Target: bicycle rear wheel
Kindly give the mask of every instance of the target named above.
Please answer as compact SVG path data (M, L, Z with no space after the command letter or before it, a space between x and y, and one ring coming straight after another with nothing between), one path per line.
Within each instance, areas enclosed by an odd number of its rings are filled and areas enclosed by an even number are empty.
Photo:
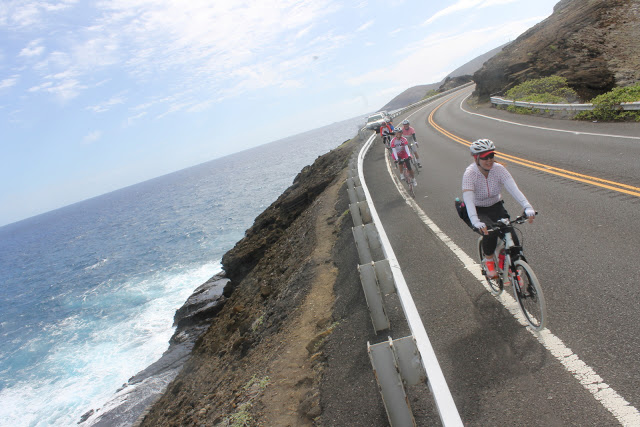
M536 275L526 261L522 260L517 260L514 264L516 271L515 277L512 278L514 291L515 296L528 323L534 330L539 331L544 328L546 320L546 304L542 290Z
M483 266L483 261L484 257L482 245L483 238L482 236L478 238L478 249L479 259L480 265L482 269L482 274L484 275L488 285L489 285L490 291L493 295L498 295L502 293L504 287L502 277L500 274L495 279L491 279L487 276Z

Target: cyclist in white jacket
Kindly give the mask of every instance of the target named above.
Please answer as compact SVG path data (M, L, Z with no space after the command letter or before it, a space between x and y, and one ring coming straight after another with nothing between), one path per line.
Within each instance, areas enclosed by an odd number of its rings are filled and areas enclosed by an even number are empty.
M501 192L503 185L510 194L521 204L529 221L532 222L535 216L535 211L518 187L510 173L503 165L494 162L495 146L493 142L487 139L480 139L473 142L470 147L471 154L475 161L465 169L462 181L463 197L471 225L481 233L485 235L483 239L483 246L485 270L489 278L497 277L495 262L493 255L497 244L498 234L487 232L487 225L491 226L501 218L509 218L509 214L504 207ZM518 244L516 235L513 240Z

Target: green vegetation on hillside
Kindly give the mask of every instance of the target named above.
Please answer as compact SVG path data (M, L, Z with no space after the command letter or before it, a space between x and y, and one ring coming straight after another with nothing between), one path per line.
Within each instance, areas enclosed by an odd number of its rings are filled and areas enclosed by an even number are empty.
M555 76L552 76L526 81L510 89L506 94L507 99L529 102L546 103L569 103L577 101L578 97L575 91L568 86L566 78Z
M440 93L436 90L429 90L423 97L421 100L423 100L429 98L438 94Z
M577 101L578 97L575 91L569 87L566 78L558 76L550 76L526 81L512 88L506 92L505 98L512 100L527 102L544 103L571 103ZM538 112L538 110L524 107L512 106L507 107L508 111L521 114L530 114Z
M640 101L640 84L624 87L618 87L604 94L598 96L590 101L594 106L594 110L588 111L583 111L574 117L579 120L618 121L625 121L627 120L640 121L640 111L625 111L620 108L619 104L623 102L636 102Z
M594 110L580 112L573 117L578 120L605 121L625 121L629 120L640 121L640 111L625 111L620 108L620 102L640 102L640 83L633 86L615 88L611 91L598 96L590 101L595 106ZM568 103L575 102L578 98L576 92L569 87L565 78L557 76L551 76L527 81L516 86L506 92L505 98L519 101L541 103ZM508 106L507 110L514 113L527 114L537 113L538 110L524 107Z

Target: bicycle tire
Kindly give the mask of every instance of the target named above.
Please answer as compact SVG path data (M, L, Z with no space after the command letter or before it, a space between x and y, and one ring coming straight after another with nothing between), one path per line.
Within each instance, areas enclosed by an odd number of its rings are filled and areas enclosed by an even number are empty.
M413 180L407 170L405 164L405 170L404 172L405 180L407 184L408 188L408 192L411 197L415 199L415 194L414 189Z
M512 278L514 295L528 324L536 331L540 331L544 328L546 321L546 304L542 289L536 275L526 261L520 259L513 262L516 269L516 273ZM518 286L517 277L522 278L522 289Z
M415 151L414 153L412 149L412 155L411 162L413 171L414 169L414 174L419 175L420 172L418 164L416 159L415 158Z
M484 256L482 246L482 241L483 237L481 235L478 239L478 250L479 260L483 275L490 289L491 294L495 295L499 295L503 292L504 286L502 276L498 275L495 279L491 279L487 276L483 266L483 262Z

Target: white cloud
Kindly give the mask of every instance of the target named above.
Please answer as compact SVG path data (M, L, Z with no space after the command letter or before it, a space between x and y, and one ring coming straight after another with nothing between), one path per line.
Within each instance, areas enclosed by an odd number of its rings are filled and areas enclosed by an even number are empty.
M147 115L147 112L141 112L137 114L128 118L127 119L125 125L126 126L128 127L131 126L137 121L143 117Z
M19 56L25 57L29 57L40 56L45 50L44 46L41 45L43 39L37 39L32 41L24 48L20 51Z
M45 90L53 85L54 84L50 81L47 81L40 85L34 86L28 89L28 91L33 93Z
M462 33L447 33L431 34L426 38L406 46L395 53L401 60L391 61L389 66L372 70L366 73L348 80L349 85L357 86L368 83L392 82L396 84L400 83L404 88L416 85L439 82L450 72L458 66L511 39L515 38L536 22L543 18L535 17L526 20L482 28Z
M87 107L87 109L96 113L100 113L108 111L113 107L117 105L123 104L126 100L122 93L117 95L102 103L92 106Z
M88 88L75 79L69 79L58 82L48 81L40 85L31 87L28 91L33 93L36 92L41 92L50 93L58 97L61 101L66 102L78 96L81 91Z
M42 89L70 100L83 89L97 86L90 81L106 77L133 79L139 86L152 85L161 80L167 80L165 91L171 94L182 93L185 97L178 102L187 111L199 111L211 103L202 100L241 95L247 91L271 87L305 87L304 75L318 58L327 58L330 52L343 46L345 38L326 31L320 33L314 29L317 22L343 7L334 0L273 0L267 3L262 0L239 0L232 2L212 2L208 0L191 0L187 3L168 0L106 0L95 3L94 19L77 32L74 39L51 40L56 49L36 64L34 69L44 80L32 86L32 92ZM42 4L29 8L22 6L20 13L45 23L46 8ZM41 43L23 49L23 56L45 53ZM168 112L178 111L174 103L165 107ZM308 43L295 43L301 37L310 38ZM67 76L66 86L54 80L64 80L62 76ZM48 13L54 17L59 11Z
M454 13L473 8L477 6L483 2L483 0L459 0L458 2L446 8L439 11L426 20L423 25L428 25L437 20L443 17Z
M371 20L366 23L360 26L356 31L358 32L363 31L367 29L373 25L375 21L373 20Z
M102 131L93 131L88 134L84 137L82 141L84 145L91 144L100 139L102 135Z
M304 28L297 33L295 37L297 39L299 39L303 37L309 33L313 27L311 25Z
M77 0L59 0L55 2L43 1L32 2L17 0L4 0L0 6L0 27L4 26L21 28L28 27L40 26L44 25L44 21L51 18L50 13L57 12L67 9L79 1Z
M499 5L503 5L513 3L520 1L521 0L486 0L482 2L482 4L478 7L483 8L490 7Z
M0 90L8 88L13 86L17 84L19 77L18 75L14 75L9 78L0 81Z
M439 11L426 20L423 25L428 25L439 19L449 15L471 9L478 8L478 9L514 3L522 0L459 0L459 1L450 6Z

